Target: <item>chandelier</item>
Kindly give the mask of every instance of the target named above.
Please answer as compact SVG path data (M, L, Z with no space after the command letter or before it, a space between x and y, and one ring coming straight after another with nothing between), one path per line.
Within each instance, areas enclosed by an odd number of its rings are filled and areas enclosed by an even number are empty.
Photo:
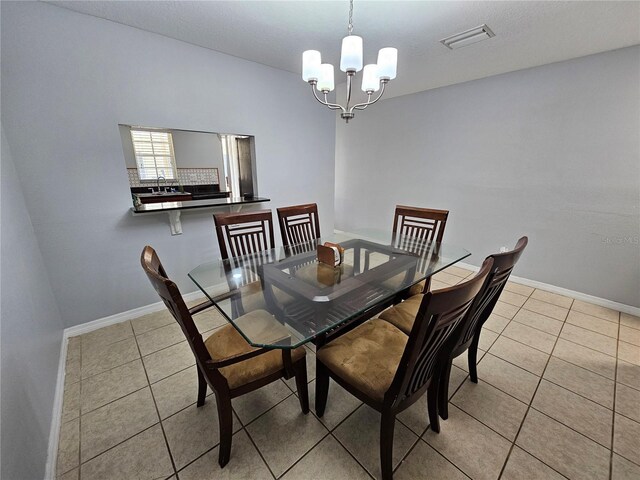
M329 92L334 91L334 66L330 64L322 64L320 51L314 50L308 50L303 53L302 79L310 84L313 94L317 101L333 110L341 110L341 118L345 119L347 123L353 118L355 110L363 110L368 106L375 103L382 97L387 83L396 77L397 63L397 49L390 47L380 49L378 55L376 64L369 64L363 67L363 38L352 34L353 28L353 0L350 0L348 35L342 39L340 70L347 73L346 96L346 106L329 102L327 97ZM361 89L367 96L366 102L350 105L353 78L359 70L363 70ZM376 98L372 100L373 93L380 91ZM322 93L323 99L317 95L316 90Z

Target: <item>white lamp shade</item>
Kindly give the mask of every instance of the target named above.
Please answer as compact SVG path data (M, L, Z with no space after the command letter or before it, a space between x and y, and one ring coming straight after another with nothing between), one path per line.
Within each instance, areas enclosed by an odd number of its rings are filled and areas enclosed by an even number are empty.
M358 72L363 68L363 41L361 37L352 35L343 38L342 44L340 68L343 72L352 71Z
M369 64L364 66L361 90L365 92L378 91L380 87L380 83L378 73L378 68L376 64Z
M334 91L334 69L333 65L329 64L320 64L320 73L318 81L316 88L320 91Z
M378 67L378 74L381 79L391 80L396 78L397 68L397 49L392 47L387 47L379 50L377 63Z
M307 82L311 80L318 80L320 75L321 55L319 51L313 50L308 50L303 53L302 59L303 61L302 72L302 76L303 80Z

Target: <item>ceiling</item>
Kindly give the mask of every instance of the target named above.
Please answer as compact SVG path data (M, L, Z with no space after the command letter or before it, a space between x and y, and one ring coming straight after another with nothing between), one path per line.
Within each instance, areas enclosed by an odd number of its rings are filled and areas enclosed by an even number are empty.
M640 44L640 2L487 1L483 2L439 1L354 1L354 33L364 37L364 63L375 63L378 49L385 46L398 47L398 77L389 84L386 96L397 96L614 49ZM47 2L75 11L110 20L295 73L301 73L301 53L309 48L322 51L323 61L335 64L337 79L341 38L345 35L348 16L348 0L338 1L56 1ZM439 42L443 38L484 23L494 31L496 37L456 50L449 50Z

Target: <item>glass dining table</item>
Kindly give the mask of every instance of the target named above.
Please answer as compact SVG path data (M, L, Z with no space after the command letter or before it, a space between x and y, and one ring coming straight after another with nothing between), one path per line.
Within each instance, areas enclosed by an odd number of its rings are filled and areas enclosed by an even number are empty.
M190 271L188 276L247 341L253 347L291 349L309 342L319 346L404 298L412 286L469 256L470 252L458 246L374 230L363 230L353 233L338 233L303 244L277 248L249 255L204 263ZM329 266L317 261L317 246L326 242L338 243L344 250L344 259L338 267Z

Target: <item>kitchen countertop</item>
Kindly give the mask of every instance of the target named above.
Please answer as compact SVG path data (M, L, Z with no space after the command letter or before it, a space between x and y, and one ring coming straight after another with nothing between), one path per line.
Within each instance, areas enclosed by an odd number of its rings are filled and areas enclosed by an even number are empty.
M162 194L154 193L134 193L137 197L144 198L160 198L164 196L168 197L181 196L191 196L192 194L188 192L168 192L164 193L160 193Z
M131 207L131 210L134 215L141 214L163 212L181 210L185 210L212 207L234 206L257 203L266 202L270 201L270 198L258 197L254 197L250 199L246 199L241 197L235 197L231 198L223 198L196 200L192 200L181 202L167 202L143 204L135 207Z

